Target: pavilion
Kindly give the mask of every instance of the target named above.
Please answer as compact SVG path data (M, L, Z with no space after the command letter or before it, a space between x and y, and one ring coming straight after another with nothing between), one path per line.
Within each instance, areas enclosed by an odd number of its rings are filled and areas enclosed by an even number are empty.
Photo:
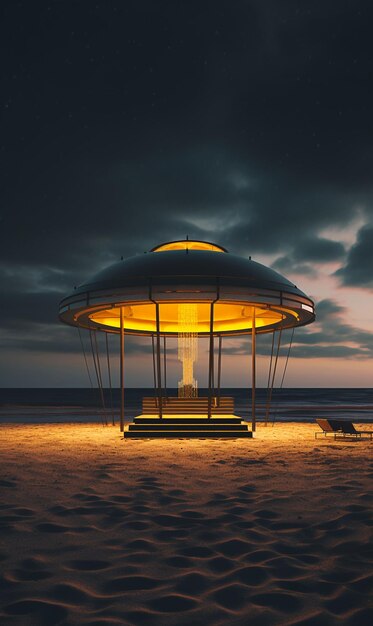
M312 323L315 319L314 304L311 299L288 280L273 270L248 258L231 254L224 247L209 242L185 239L166 243L157 246L147 253L124 259L98 273L60 302L59 316L62 322L94 332L118 334L120 344L120 381L121 395L120 428L126 437L251 437L256 429L256 336L265 333L271 333ZM234 413L234 400L221 394L221 373L222 341L224 336L251 335L252 385L251 426ZM124 381L125 335L146 335L152 340L155 389L154 395L143 399L141 415L137 416L132 424L125 426L125 396ZM177 396L171 397L167 394L166 376L166 342L168 337L178 337L178 356L182 364L182 378L179 384ZM209 337L208 372L208 391L206 396L199 396L197 381L194 376L194 364L197 358L199 337ZM216 364L216 342L218 347L218 356Z

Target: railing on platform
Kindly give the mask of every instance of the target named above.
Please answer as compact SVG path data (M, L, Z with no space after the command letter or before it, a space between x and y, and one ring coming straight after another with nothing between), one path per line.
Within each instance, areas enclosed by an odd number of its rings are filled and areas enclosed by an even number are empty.
M208 397L186 398L172 397L162 398L162 414L208 414ZM212 414L228 414L232 415L234 412L234 398L221 396L220 398L213 396L212 399L211 410ZM144 397L142 401L142 412L144 415L149 414L155 414L158 410L158 398L154 397Z

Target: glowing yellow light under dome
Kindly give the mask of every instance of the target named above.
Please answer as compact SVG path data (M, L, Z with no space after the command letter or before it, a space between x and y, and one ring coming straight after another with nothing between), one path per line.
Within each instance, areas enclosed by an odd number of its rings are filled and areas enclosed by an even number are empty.
M213 333L238 333L247 331L252 328L253 310L254 306L250 304L215 302L214 307ZM122 306L125 332L141 333L156 333L156 312L154 303L136 304ZM272 327L280 324L284 327L293 325L298 319L298 313L286 307L277 306L272 308L255 305L255 326L258 332L265 332L266 327ZM188 323L184 328L179 313L179 303L159 303L160 333L177 335L182 332L191 332ZM89 315L89 319L97 326L116 331L120 328L120 306L114 306L113 308L92 311ZM197 322L194 331L200 334L208 334L210 330L210 302L202 303L184 303L185 308L194 307Z

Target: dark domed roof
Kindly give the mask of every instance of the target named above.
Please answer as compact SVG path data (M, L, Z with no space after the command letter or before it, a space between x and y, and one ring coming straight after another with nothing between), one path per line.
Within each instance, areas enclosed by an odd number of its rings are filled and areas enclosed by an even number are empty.
M209 302L216 302L217 315L220 319L220 326L216 321L216 332L245 332L249 327L249 313L246 305L253 307L262 314L262 328L257 332L269 332L280 326L287 327L304 325L314 320L314 303L291 282L275 271L250 259L227 253L224 248L211 243L185 240L156 246L152 252L130 257L106 268L89 279L60 303L60 320L76 326L95 327L110 332L118 332L120 307L126 307L125 332L154 333L154 316L152 307L157 303L161 305L164 323L162 332L172 334L177 332L177 304L183 302L198 303L201 322L201 334L206 333L206 308Z
M177 284L181 281L185 285L190 280L191 284L195 284L195 279L221 279L225 282L230 279L237 280L251 287L255 286L262 289L279 289L305 296L294 284L275 271L261 264L243 257L231 254L219 254L215 252L196 250L187 251L180 250L157 253L147 253L130 257L106 268L95 275L77 289L76 293L92 290L98 290L124 287L136 280L141 284L150 280L160 283L164 280L169 284L171 282Z

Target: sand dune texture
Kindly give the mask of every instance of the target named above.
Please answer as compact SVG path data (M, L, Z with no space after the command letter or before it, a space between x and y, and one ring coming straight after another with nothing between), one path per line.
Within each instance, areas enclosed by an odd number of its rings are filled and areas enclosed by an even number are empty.
M88 624L92 626L137 625L165 626L260 625L327 626L337 624L364 626L373 623L373 574L372 511L373 445L369 442L314 440L314 424L283 424L270 428L259 427L257 440L184 440L122 441L117 428L94 425L48 425L3 425L0 438L1 470L0 623L4 625L41 626Z

